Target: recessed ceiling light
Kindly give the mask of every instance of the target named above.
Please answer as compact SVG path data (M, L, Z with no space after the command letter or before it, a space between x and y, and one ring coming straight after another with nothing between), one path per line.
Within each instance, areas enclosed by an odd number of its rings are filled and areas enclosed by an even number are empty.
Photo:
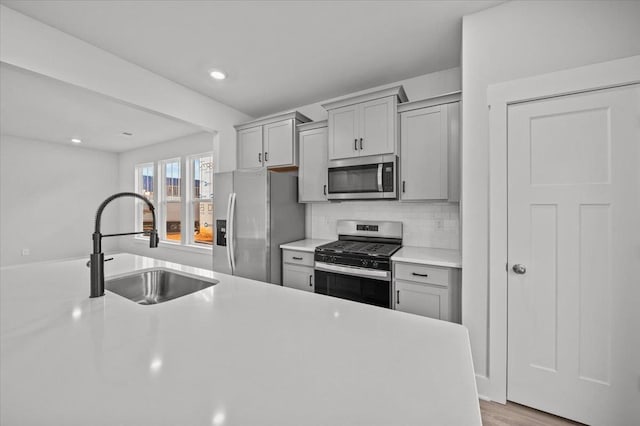
M210 71L210 76L214 79L219 80L223 80L226 78L226 74L223 72L219 70L214 70Z
M72 138L71 141L72 142L76 144L82 143L82 140L77 138Z
M134 135L130 132L122 132L122 135L127 136L132 136Z

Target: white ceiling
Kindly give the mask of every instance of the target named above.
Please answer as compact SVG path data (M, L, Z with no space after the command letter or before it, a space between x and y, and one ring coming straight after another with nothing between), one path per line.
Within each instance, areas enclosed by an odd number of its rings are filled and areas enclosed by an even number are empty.
M8 65L0 62L0 132L4 134L39 140L69 144L71 138L79 138L83 141L80 146L107 151L120 152L196 133L201 131L198 127L124 104L90 91L38 74ZM122 132L130 132L134 136L124 136Z
M82 0L60 1L0 0L7 6L95 45L167 78L191 88L255 117L290 109L345 94L461 65L461 16L493 6L501 1L251 1L124 1ZM222 68L230 77L222 82L214 82L206 72L213 67Z

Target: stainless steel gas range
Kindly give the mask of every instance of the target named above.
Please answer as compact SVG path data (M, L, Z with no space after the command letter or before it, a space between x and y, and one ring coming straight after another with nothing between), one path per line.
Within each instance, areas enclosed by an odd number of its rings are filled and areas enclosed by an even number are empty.
M391 263L391 256L402 247L402 222L393 222L341 220L337 225L339 240L315 248L315 292L331 296L388 308L392 308Z

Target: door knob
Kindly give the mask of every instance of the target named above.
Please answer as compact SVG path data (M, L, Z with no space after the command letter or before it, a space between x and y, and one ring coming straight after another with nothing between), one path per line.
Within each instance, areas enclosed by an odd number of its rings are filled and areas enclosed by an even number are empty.
M517 274L525 274L526 272L526 266L521 264L514 264L512 268L513 271Z

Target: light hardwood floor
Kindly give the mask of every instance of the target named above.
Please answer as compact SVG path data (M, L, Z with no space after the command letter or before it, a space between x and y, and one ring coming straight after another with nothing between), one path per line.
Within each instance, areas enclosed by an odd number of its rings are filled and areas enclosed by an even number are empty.
M509 402L505 405L498 403L480 400L480 407L484 426L555 426L582 425L582 423L573 422L573 421L511 402Z

